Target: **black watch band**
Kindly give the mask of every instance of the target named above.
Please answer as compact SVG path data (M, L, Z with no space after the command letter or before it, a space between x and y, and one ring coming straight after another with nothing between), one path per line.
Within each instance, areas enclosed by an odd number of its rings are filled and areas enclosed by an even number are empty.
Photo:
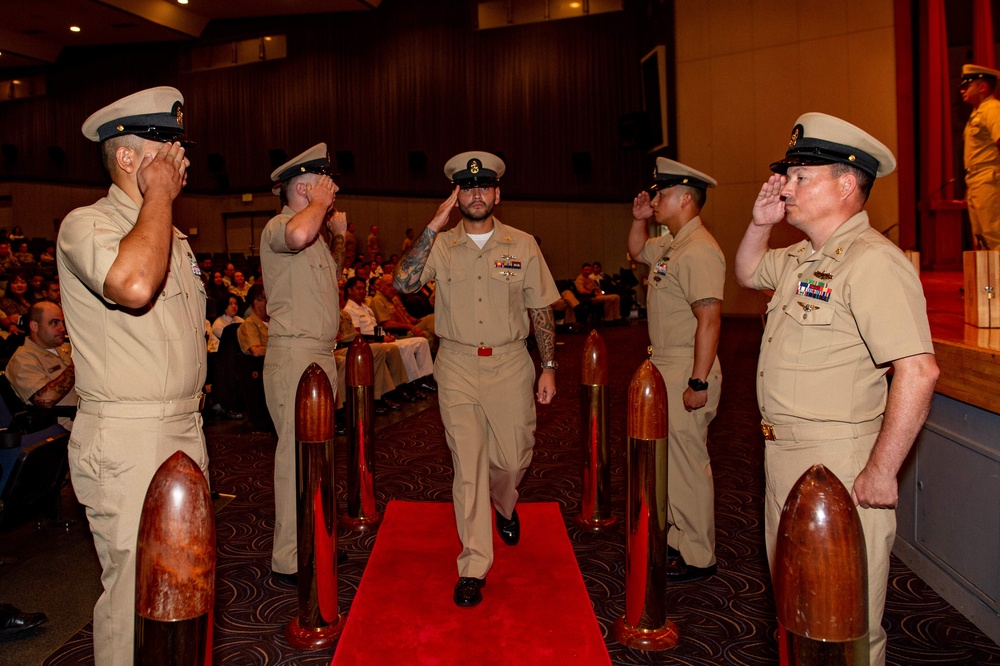
M695 378L690 378L688 382L688 386L695 391L703 391L707 390L709 386L708 382Z

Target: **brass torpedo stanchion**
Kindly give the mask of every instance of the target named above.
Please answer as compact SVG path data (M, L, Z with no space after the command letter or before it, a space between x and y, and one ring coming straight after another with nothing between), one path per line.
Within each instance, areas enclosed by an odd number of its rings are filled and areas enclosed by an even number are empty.
M584 459L583 490L581 500L581 512L576 519L580 526L596 533L617 522L617 518L611 515L611 477L609 460L610 450L608 431L609 398L608 387L608 366L606 346L601 336L594 329L588 336L585 343L583 355L581 387L581 409L583 428L582 432Z
M627 647L650 651L670 649L678 643L679 635L676 625L667 618L666 598L667 522L667 399L665 385L661 375L651 361L646 360L633 376L628 393L628 421L625 590L625 613L614 622L613 630L616 640Z
M780 664L791 666L865 666L869 665L868 589L866 548L859 516L849 493L839 479L823 465L813 465L792 487L781 514L777 536L773 577L779 627Z
M358 532L374 529L382 519L377 509L374 485L374 431L373 358L370 346L359 334L348 348L346 361L347 400L349 455L347 470L347 511L341 518L341 524L347 529Z
M337 516L334 477L334 410L335 400L330 382L320 366L313 362L303 373L297 387L295 411L297 513L298 596L299 614L286 626L285 639L294 646L303 649L319 649L332 647L340 637L346 618L339 613L336 553L336 532Z
M133 664L158 665L210 666L212 662L213 611L215 592L216 544L214 512L207 480L199 467L185 452L177 451L160 466L150 483L144 500L138 533L136 563L136 615L134 637Z

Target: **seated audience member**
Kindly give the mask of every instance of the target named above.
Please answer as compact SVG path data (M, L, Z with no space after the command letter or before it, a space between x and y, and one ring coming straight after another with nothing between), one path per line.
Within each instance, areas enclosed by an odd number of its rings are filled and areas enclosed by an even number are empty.
M387 333L381 342L397 348L402 356L406 374L400 390L402 399L411 402L415 399L425 398L421 390L435 390L432 377L433 369L433 362L429 342L425 337L397 338ZM366 337L375 335L376 315L370 307L364 304L364 284L357 278L352 278L347 281L344 291L347 298L341 311L350 317L353 327ZM392 278L390 274L384 277Z
M255 284L248 290L247 299L251 309L249 314L239 326L237 332L237 337L242 353L248 357L245 367L244 388L244 402L249 420L254 431L261 432L272 432L274 428L266 403L263 385L263 360L267 350L268 338L268 324L270 317L267 313L267 298L262 284Z
M45 250L40 254L38 262L41 267L50 267L55 266L55 244L48 244Z
M577 320L575 308L580 305L580 301L576 297L571 290L564 290L561 294L561 298L551 304L553 311L557 313L562 313L563 319L562 324L571 329L575 329L577 325Z
M223 271L223 280L224 284L228 287L232 286L233 280L235 273L235 266L231 263L227 263Z
M584 263L581 268L581 272L575 280L574 284L578 295L583 302L589 301L603 306L603 321L615 321L621 319L620 304L620 296L613 294L605 294L591 277L593 266L589 263Z
M369 303L375 292L374 286L376 278L372 275L370 265L364 264L356 268L355 276L366 285L366 293L365 302Z
M266 310L267 300L263 285L258 284L251 287L247 294L247 298L251 312L249 316L240 323L238 331L238 338L241 350L244 354L256 357L263 357L266 353L268 337L268 323L270 318Z
M402 243L401 251L404 255L414 241L414 231L412 227L408 227L405 231L405 237Z
M61 290L58 278L51 278L45 281L41 300L46 300L61 306Z
M12 229L8 235L8 239L12 241L19 241L25 239L22 229L19 225L15 225Z
M10 315L16 314L22 316L27 315L29 310L33 303L29 295L29 286L27 281L23 275L19 273L14 273L10 278L7 288L7 295L2 299L0 299L0 310Z
M37 627L46 622L48 618L44 613L36 612L25 612L8 603L0 603L0 637L6 637L17 633Z
M6 376L23 402L47 409L55 406L76 406L79 400L75 387L75 370L69 346L65 344L66 332L62 310L57 304L41 301L31 307L28 318L28 335L23 345L15 351L6 368ZM61 416L57 421L66 428L71 429L73 420Z
M620 297L620 312L622 317L628 317L632 309L634 302L632 288L635 284L623 284L620 276L613 275L609 276L604 275L602 265L599 261L592 262L592 269L591 278L597 283L599 288L606 294L614 294Z
M229 295L228 286L224 284L222 271L213 271L209 281L206 285L206 299L209 306L215 305L214 311L209 313L209 319L213 321L218 316L222 314L228 301L219 299L227 299Z
M35 256L29 251L27 243L22 242L18 244L18 250L14 255L21 264L31 264L35 263Z
M434 314L417 319L408 313L393 285L393 274L385 274L375 282L376 292L372 299L371 308L377 320L377 324L388 330L397 331L405 331L406 335L401 337L425 337L430 342L432 349L436 348L437 338L434 332Z
M228 295L219 300L217 308L223 312L212 323L211 335L208 341L208 352L214 352L218 351L220 341L225 328L230 325L243 323L243 318L238 315L239 309L239 298L234 295Z
M373 364L373 395L375 399L375 413L380 415L399 410L400 406L397 401L397 381L400 385L408 380L399 350L391 345L372 342L369 346L372 354ZM356 337L357 333L349 316L341 309L336 351L334 353L337 368L338 380L336 402L337 409L342 410L346 398L347 383L346 372L346 361L349 347ZM335 419L339 434L343 434L344 412L340 411Z
M236 295L243 301L245 301L252 284L246 281L244 273L238 270L234 272L232 284L229 287L229 293Z
M46 278L41 273L34 273L30 278L28 294L33 303L36 303L41 300L47 300L44 296Z
M20 270L20 263L11 250L10 242L6 240L0 240L0 274Z

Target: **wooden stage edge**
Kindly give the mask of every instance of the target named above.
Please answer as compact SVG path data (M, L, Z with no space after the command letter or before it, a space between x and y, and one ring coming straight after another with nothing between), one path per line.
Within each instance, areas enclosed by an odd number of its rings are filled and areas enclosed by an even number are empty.
M921 271L921 278L927 303L928 314L937 362L942 371L935 392L995 413L1000 413L1000 328L980 328L966 324L964 318L963 274L958 272Z

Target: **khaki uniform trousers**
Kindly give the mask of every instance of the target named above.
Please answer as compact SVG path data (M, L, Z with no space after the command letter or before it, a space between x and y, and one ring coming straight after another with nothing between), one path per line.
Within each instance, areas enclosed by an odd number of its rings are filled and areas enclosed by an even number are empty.
M275 523L272 553L272 571L287 574L296 573L298 568L297 553L296 459L295 452L295 396L302 374L311 363L315 362L327 373L336 400L337 384L337 370L332 348L309 342L291 347L287 341L277 341L271 336L265 358L263 376L266 402L278 436L275 454L274 489L275 509Z
M850 492L855 479L867 462L882 423L880 418L873 422L859 425L841 424L846 436L841 439L807 440L795 432L798 441L789 439L765 442L765 465L766 477L765 510L766 544L769 564L773 567L780 514L792 486L813 464L822 464L832 471ZM870 666L882 666L885 662L886 633L881 624L885 601L889 569L889 558L895 538L896 524L895 510L866 509L858 507L867 550L870 658ZM830 424L817 424L816 428L828 428ZM852 430L857 434L853 437L848 433Z
M621 318L620 303L620 296L616 294L606 294L593 297L592 302L603 305L603 321L609 321L617 320Z
M177 451L185 451L208 477L208 459L202 427L202 419L195 400L187 413L171 415L168 408L163 417L125 418L119 417L129 405L122 403L82 403L76 418L68 449L72 482L78 500L84 505L102 569L101 579L104 590L94 608L93 624L95 665L100 666L132 665L135 615L135 572L138 529L144 500L150 481L162 463ZM92 413L102 404L114 416ZM143 403L136 413L150 409L150 403Z
M990 250L1000 251L1000 169L988 167L976 170L966 176L966 182L967 190L966 195L973 237L973 246L978 247L975 236L981 234L986 240Z
M688 565L704 568L715 564L715 532L714 483L708 449L708 427L716 415L721 394L722 373L717 357L706 380L709 384L706 406L689 413L684 407L683 395L693 371L693 347L673 350L654 350L652 361L660 372L666 385L668 405L668 469L667 473L668 517L671 527L668 533L668 544L679 551Z
M533 390L534 366L523 341L495 349L491 357L476 356L476 348L442 341L442 347L436 359L434 376L438 384L439 405L454 468L453 497L458 533L464 547L457 560L459 577L485 578L493 562L493 506L509 519L518 501L517 487L531 461L536 420Z

